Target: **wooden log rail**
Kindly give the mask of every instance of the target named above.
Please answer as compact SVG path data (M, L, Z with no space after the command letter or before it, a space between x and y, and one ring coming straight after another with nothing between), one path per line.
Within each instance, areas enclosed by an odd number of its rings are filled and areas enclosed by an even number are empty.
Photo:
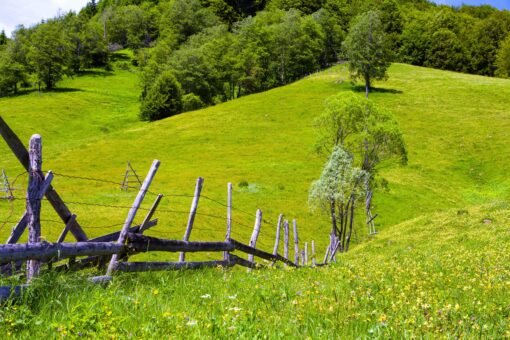
M99 256L110 255L128 252L130 250L127 246L111 242L88 242L66 243L58 243L38 242L40 243L22 244L10 244L0 245L0 263L3 263L28 260L41 260L39 261L59 260L75 256Z
M70 257L85 256L105 256L117 254L129 254L153 251L178 252L230 252L236 250L271 261L280 261L290 266L296 266L293 262L279 255L275 255L244 244L233 239L230 239L226 242L195 242L176 240L168 240L155 238L133 233L127 233L127 245L119 244L116 242L93 242L61 243L54 243L42 242L30 244L10 244L0 245L0 263L5 263L28 260L51 261L59 261ZM234 256L232 261L251 268L257 264ZM181 264L185 267L186 262L181 262ZM225 260L223 262L216 265L222 265Z
M237 241L233 239L229 239L229 243L232 244L235 249L246 253L252 255L271 261L280 261L290 266L298 267L292 262L285 258L280 255L274 255L270 253L249 246Z
M173 240L168 240L151 237L133 233L128 233L128 245L132 251L138 252L154 251L179 252L209 252L232 251L236 248L229 242L205 242Z

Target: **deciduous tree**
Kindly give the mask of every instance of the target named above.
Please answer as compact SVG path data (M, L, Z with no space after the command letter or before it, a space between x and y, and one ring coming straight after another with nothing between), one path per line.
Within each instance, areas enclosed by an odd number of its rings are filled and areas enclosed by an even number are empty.
M355 19L343 44L344 51L349 61L349 69L353 79L363 79L365 83L366 97L368 98L369 91L373 80L387 79L387 70L390 64L390 52L387 46L385 34L377 11L368 11Z

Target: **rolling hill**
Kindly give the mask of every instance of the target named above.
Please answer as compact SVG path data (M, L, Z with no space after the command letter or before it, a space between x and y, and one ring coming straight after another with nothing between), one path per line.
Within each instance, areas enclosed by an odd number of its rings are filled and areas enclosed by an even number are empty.
M150 124L137 121L137 86L135 72L119 70L111 74L94 72L63 82L59 91L39 94L35 92L17 97L0 99L0 113L24 141L33 133L41 133L44 143L44 169L64 174L122 182L127 160L132 161L140 176L144 176L153 158L161 159L162 165L151 191L175 195L192 195L196 177L205 177L204 195L224 203L226 199L226 182L234 183L234 207L244 211L235 211L234 235L244 239L249 238L256 208L261 208L268 223L264 225L261 242L270 247L278 214L283 212L289 219L296 218L304 241L314 236L322 246L327 240L328 218L309 211L307 203L308 186L320 173L323 162L313 151L315 136L313 120L322 111L325 98L338 92L357 90L348 79L345 66L341 65L310 76L294 84L194 112L189 112ZM371 98L393 111L403 130L409 152L409 166L387 164L382 166L381 176L388 181L388 188L376 191L375 210L380 215L377 225L382 228L428 213L453 208L462 208L508 199L510 195L508 174L509 136L508 99L510 95L510 81L441 71L394 63L390 69L388 81L377 84ZM67 202L88 202L123 206L130 204L136 192L123 192L113 184L72 179L57 175L54 184ZM92 226L91 234L103 233L99 227L123 222L127 210L96 207L92 216L88 206L72 206L82 224ZM197 223L195 238L217 238L224 233L224 221L204 215ZM180 235L185 225L186 213L160 213L158 231ZM4 143L0 143L0 166L12 176L23 171ZM170 195L160 210L188 211L191 198ZM210 215L225 216L225 207L210 200L202 200L199 211ZM60 232L60 227L48 222L43 234L50 240ZM24 203L16 200L14 219L20 214ZM57 218L48 211L42 215L51 221ZM357 235L360 240L365 233L360 223ZM24 189L24 175L19 181L19 188ZM249 186L239 187L240 182L247 182ZM146 205L153 203L147 198Z
M409 165L383 164L380 175L388 181L388 189L378 188L375 198L379 235L367 240L361 221L357 228L357 245L330 267L297 270L225 271L216 269L193 272L150 273L117 276L108 288L87 284L88 273L67 276L51 273L36 281L21 305L8 305L0 311L0 331L20 337L52 333L61 336L155 337L173 335L180 338L227 337L387 337L508 337L510 268L508 223L510 187L508 175L510 113L508 109L510 81L394 64L390 69L388 81L377 83L371 98L394 112L404 133L409 152ZM234 238L248 240L257 207L263 209L264 219L259 247L271 250L277 213L298 219L301 241L315 239L322 253L327 241L328 217L311 213L306 205L309 183L319 175L324 161L312 152L315 138L313 123L327 97L339 92L358 91L349 81L345 65L339 65L287 86L149 124L137 121L138 95L135 71L121 70L110 73L94 71L63 82L59 91L41 94L34 92L0 100L0 114L25 141L35 132L43 136L44 169L56 171L54 184L91 237L120 228L114 224L122 223L136 191L123 191L119 188L129 159L142 177L155 157L163 162L151 191L168 194L157 215L159 223L149 234L181 238L197 175L206 180L192 239L222 239L224 232L226 182L234 183ZM12 178L23 171L4 143L0 143L0 165ZM43 237L53 241L63 228L48 208L43 211ZM24 208L23 198L10 204L0 200L0 221L17 219ZM18 177L15 195L22 198L26 178ZM0 236L7 238L12 223L4 224ZM91 206L76 203L98 203L117 207ZM115 183L75 178L69 176L103 179ZM149 195L144 206L152 203Z

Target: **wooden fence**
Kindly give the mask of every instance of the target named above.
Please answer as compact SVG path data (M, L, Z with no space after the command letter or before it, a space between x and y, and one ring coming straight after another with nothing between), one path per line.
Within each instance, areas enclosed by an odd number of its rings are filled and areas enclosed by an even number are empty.
M226 235L224 240L216 242L189 241L196 217L204 180L198 177L186 227L182 240L158 238L142 235L145 231L157 225L158 220L153 218L164 195L158 194L154 202L140 225L132 225L160 165L159 161L155 160L140 187L137 195L122 226L121 230L90 239L78 220L77 215L73 214L52 185L54 175L52 171L44 173L42 169L42 137L34 134L30 140L28 150L0 116L0 134L28 173L28 186L26 196L26 211L13 228L6 244L0 245L0 274L5 275L26 275L27 285L12 287L0 287L0 300L21 292L41 270L79 270L96 266L105 270L105 275L90 278L94 282L108 282L115 272L134 272L191 269L211 267L232 267L238 265L246 267L250 270L280 263L286 266L295 267L323 265L335 257L335 252L329 253L329 245L323 263L317 264L314 241L311 242L310 265L308 242L300 251L297 222L292 220L294 251L294 257L290 260L289 243L289 223L280 213L276 227L276 236L272 253L258 249L257 245L262 223L262 211L257 209L252 235L247 244L232 238L232 183L227 184L226 223ZM62 220L63 229L55 243L41 240L41 203L48 201ZM179 262L130 262L129 258L133 255L153 251L179 253ZM198 252L218 253L219 260L194 262L186 260L186 254ZM17 244L20 238L28 226L28 244ZM69 232L77 240L73 243L63 243ZM279 252L282 230L284 235L283 240L283 256ZM247 254L247 259L243 258L240 253ZM255 258L265 260L256 262Z

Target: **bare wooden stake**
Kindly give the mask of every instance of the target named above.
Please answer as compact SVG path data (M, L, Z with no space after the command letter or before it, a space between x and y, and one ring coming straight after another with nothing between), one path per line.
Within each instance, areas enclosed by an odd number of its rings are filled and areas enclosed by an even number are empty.
M274 244L273 254L274 256L278 255L278 251L280 240L280 233L283 216L283 214L280 214L278 220L276 229L275 246Z
M183 241L189 241L196 213L198 206L200 195L202 188L204 179L200 177L199 177L196 182L196 186L194 196L191 207L188 221L185 233L183 239ZM181 252L179 256L179 261L184 263L185 259L185 253Z
M138 232L142 235L144 231L149 228L149 225L154 214L163 196L162 194L159 194L155 200L153 204L145 218L140 227Z
M29 244L37 243L40 242L41 232L40 220L41 200L39 196L44 183L44 176L42 172L42 141L41 136L36 134L31 137L29 147L29 161L30 165L26 207L28 216L29 235L28 240ZM27 282L30 282L39 272L39 260L29 260L27 263Z
M308 266L308 242L305 242L304 253L304 261L306 266Z
M17 242L22 235L28 223L28 216L26 210L25 212L19 221L13 229L6 243L9 244L13 244L17 243Z
M326 249L326 250L323 261L323 265L324 265L328 263L328 259L330 251L330 247L331 248L329 244Z
M315 244L313 239L311 242L312 259L312 266L316 267L315 266L317 265L316 261Z
M284 222L284 257L285 259L289 259L289 227L288 222L286 219Z
M71 226L76 220L76 216L74 213L70 218L61 234L58 239L56 243L60 243L64 242L66 236L71 227Z
M251 238L249 243L249 247L256 248L256 244L260 231L262 219L262 212L259 208L256 213L256 217L254 227ZM253 263L254 261L254 255L250 254L248 256L248 261L249 261Z
M225 238L227 242L231 237L232 225L232 183L228 183L227 186L227 224L226 236ZM224 253L224 261L229 261L229 252L227 251L225 252Z
M293 221L293 225L294 243L294 250L295 254L294 261L297 267L298 265L299 267L299 241L297 229L297 223L295 219Z
M131 208L129 212L118 239L117 243L122 245L125 243L129 229L134 220L137 212L153 179L158 169L160 164L160 160L154 160L150 170L149 171ZM110 263L107 270L106 276L111 276L112 273L116 268L118 258L118 254L114 254L111 259Z

